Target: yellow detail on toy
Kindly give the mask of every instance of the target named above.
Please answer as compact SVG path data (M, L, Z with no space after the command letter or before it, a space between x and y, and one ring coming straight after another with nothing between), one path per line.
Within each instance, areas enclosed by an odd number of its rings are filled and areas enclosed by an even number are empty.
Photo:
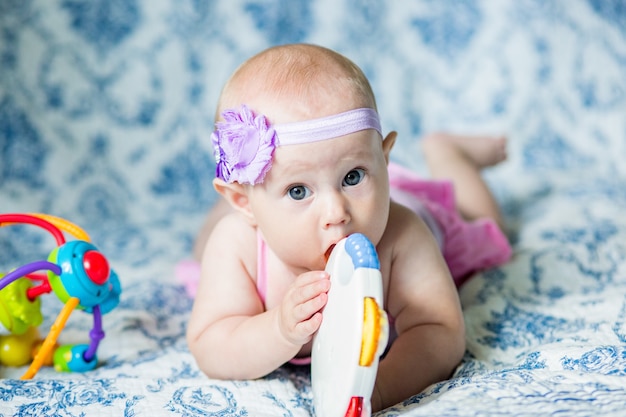
M386 315L380 308L374 298L370 297L364 297L364 315L363 330L359 365L366 367L370 366L379 353L379 344L381 333L381 329L386 328Z

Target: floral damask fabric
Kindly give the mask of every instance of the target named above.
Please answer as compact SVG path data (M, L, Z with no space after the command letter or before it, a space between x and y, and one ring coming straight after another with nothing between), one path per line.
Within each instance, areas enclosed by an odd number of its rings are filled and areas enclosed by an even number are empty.
M622 0L414 1L297 0L154 0L0 0L0 212L42 212L64 217L84 227L118 273L123 289L119 306L103 318L106 335L98 352L100 365L89 373L65 374L44 367L32 381L19 381L25 368L0 367L0 414L7 416L54 415L313 416L309 370L288 365L262 379L251 381L216 381L202 376L187 348L184 336L192 302L173 277L176 263L189 257L194 237L215 194L210 183L216 170L211 140L217 95L227 77L244 59L269 46L289 42L310 42L336 49L356 62L367 73L376 94L383 130L400 132L392 160L426 174L419 150L420 135L437 130L508 135L509 161L485 173L504 211L515 255L509 264L477 275L460 289L467 327L467 352L454 375L378 416L584 415L622 415L626 395L626 165L626 9ZM55 243L37 228L25 226L0 227L0 271L45 258ZM76 311L61 336L61 343L86 343L91 324L89 315ZM52 295L43 298L44 334L63 305Z

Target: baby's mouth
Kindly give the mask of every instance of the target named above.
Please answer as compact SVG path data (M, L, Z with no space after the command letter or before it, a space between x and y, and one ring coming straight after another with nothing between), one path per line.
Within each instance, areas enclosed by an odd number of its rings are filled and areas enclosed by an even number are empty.
M337 244L332 244L327 250L324 255L325 260L327 263L329 259L332 252L336 245Z

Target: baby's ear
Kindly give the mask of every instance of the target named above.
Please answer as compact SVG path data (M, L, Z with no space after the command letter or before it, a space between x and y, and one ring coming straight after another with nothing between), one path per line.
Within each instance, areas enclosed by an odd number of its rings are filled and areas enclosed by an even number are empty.
M254 216L251 210L247 190L245 186L236 182L228 183L216 177L213 181L213 185L216 191L230 204L232 208L241 213L253 224L255 224Z
M397 132L393 131L392 131L385 137L382 144L383 150L387 164L389 163L389 159L391 150L393 147L395 143L397 135Z

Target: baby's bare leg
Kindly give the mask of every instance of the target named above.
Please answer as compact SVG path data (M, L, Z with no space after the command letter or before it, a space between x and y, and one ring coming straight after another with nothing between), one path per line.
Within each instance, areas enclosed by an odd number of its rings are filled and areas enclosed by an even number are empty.
M422 144L427 164L433 178L448 179L453 182L457 201L457 207L462 216L468 220L472 220L482 217L492 218L503 230L503 221L499 207L487 185L481 175L481 170L499 163L506 159L506 137L478 136L466 136L443 133L436 133L427 136L423 139Z
M193 256L197 261L201 260L205 245L214 227L221 218L232 211L232 209L228 203L220 196L215 204L208 213L204 223L194 243L193 252Z

